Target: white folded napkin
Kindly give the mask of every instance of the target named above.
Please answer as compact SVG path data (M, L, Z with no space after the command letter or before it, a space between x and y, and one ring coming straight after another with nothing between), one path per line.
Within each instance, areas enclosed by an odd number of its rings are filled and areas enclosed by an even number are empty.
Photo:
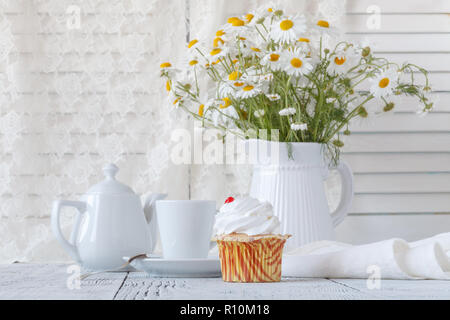
M427 239L409 243L401 239L392 239L364 245L354 246L338 242L324 241L315 242L287 252L283 255L282 276L303 277L338 278L356 278L367 279L374 270L379 271L380 278L387 279L431 279L450 280L450 233L443 233Z

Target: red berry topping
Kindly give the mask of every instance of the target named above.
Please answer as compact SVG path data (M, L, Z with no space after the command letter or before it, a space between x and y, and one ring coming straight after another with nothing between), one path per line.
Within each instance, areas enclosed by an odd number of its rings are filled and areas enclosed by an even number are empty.
M233 202L235 199L233 197L229 197L225 200L225 204Z

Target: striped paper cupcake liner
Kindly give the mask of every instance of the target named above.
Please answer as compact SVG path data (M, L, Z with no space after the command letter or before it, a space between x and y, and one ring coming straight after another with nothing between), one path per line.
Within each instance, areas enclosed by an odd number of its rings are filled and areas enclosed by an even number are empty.
M257 239L247 239L246 241L232 240L217 240L221 265L222 275L223 280L227 282L278 282L281 278L281 267L283 247L286 241L287 236L278 236L274 235Z

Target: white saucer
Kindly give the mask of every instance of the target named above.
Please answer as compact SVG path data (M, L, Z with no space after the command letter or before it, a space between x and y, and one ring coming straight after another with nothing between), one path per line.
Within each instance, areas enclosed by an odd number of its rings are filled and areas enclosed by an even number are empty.
M160 257L148 257L146 258L136 258L129 264L133 267L138 270L144 271L152 277L165 277L188 278L204 278L221 277L221 272L220 261L218 258L194 259L164 259ZM124 261L128 261L129 257L123 257Z

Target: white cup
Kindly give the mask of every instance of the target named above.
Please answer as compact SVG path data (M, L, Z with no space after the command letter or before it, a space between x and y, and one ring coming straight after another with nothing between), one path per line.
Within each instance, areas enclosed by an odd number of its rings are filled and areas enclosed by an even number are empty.
M178 259L207 258L210 247L213 227L215 219L216 209L216 202L205 200L158 200L156 203L156 209L157 219L163 251L163 257L166 259Z

